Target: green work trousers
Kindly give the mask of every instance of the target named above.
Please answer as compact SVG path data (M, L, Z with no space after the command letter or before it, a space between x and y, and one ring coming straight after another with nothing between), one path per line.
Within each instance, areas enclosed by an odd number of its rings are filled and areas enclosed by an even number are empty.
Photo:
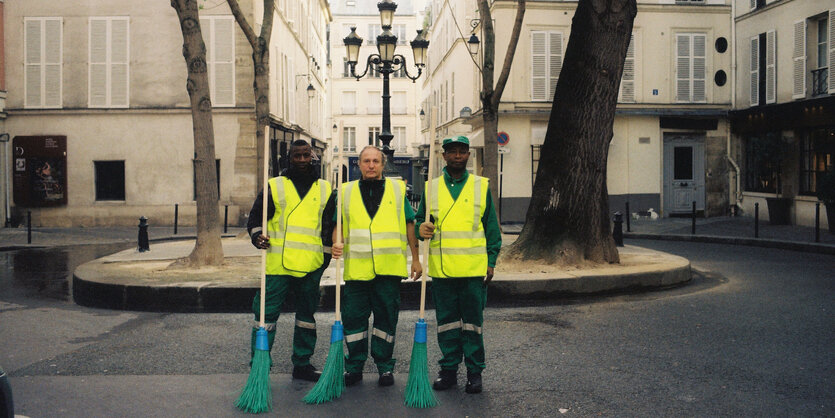
M369 281L346 281L343 296L342 317L346 342L348 350L345 367L347 372L362 372L366 360L368 356L368 343L369 333L368 329L369 317L373 312L373 327L371 333L371 353L379 373L389 372L393 370L396 361L393 357L395 333L398 320L400 301L400 281L404 278L392 276L378 276Z
M320 297L319 286L321 277L330 260L330 255L326 254L322 267L302 277L296 277L284 275L266 275L265 319L270 351L273 346L276 331L275 327L283 304L289 291L293 291L296 311L293 341L293 352L291 359L295 368L308 365L316 343L316 325L314 314L318 306ZM251 336L251 354L254 355L256 335L260 313L260 289L256 294L252 307L256 323L253 328Z
M480 373L485 367L485 354L482 334L483 316L483 310L486 300L486 288L481 277L470 278L432 278L432 294L436 313L438 342L442 355L439 364L442 370L457 370L463 358L468 372L473 373Z

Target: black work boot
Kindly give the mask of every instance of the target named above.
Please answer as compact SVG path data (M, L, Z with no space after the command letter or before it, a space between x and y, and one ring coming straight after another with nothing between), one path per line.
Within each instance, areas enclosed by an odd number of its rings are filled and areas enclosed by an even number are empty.
M381 386L391 386L394 384L394 380L393 373L389 371L390 372L385 372L380 374L378 381L378 385Z
M346 387L347 386L352 386L362 381L363 377L363 376L362 372L346 372L344 375L344 379Z
M482 378L481 373L475 373L467 372L467 383L465 388L465 392L469 394L477 394L482 392Z
M433 389L438 391L445 390L457 385L457 370L449 370L441 369L439 372L438 377L433 384Z
M321 372L317 370L313 365L310 364L303 366L294 367L292 375L293 379L298 379L313 382L317 382L321 376Z

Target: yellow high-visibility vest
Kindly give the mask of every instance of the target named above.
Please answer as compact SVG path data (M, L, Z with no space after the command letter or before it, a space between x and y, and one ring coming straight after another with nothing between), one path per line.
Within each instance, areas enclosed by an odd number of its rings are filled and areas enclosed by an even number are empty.
M322 214L331 192L331 184L325 180L319 179L312 184L305 197L301 199L291 180L283 176L269 179L269 185L275 208L274 216L267 222L267 234L270 238L270 246L267 253L266 266L266 274L275 275L286 275L301 277L321 267L324 261L323 246L321 236Z
M371 219L364 205L358 181L346 183L343 188L343 235L345 239L343 252L345 263L344 280L370 280L379 275L386 275L404 277L408 276L407 260L406 256L407 242L405 212L403 206L405 191L405 183L400 180L385 179L385 189L379 207L373 219Z
M429 213L434 216L436 230L430 242L429 257L429 276L435 278L476 277L486 275L488 264L484 227L481 221L487 204L488 178L473 175L469 175L457 199L453 199L442 176L427 182L425 186L430 188L430 196Z

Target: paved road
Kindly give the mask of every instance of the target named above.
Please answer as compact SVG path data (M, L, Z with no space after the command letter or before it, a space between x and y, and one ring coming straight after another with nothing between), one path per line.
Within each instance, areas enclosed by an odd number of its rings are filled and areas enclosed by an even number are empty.
M649 247L688 257L700 273L689 285L664 291L559 301L534 307L494 307L486 312L487 369L484 373L486 392L475 397L458 390L440 393L441 406L429 411L411 411L402 406L402 392L408 370L415 311L403 311L398 328L396 386L378 389L372 364L366 367L366 382L348 390L339 401L312 407L299 402L311 384L290 382L289 343L277 343L272 381L277 410L283 415L332 416L428 415L433 416L605 416L835 416L835 350L835 316L831 302L835 293L835 256L748 247L674 242L629 240L631 244ZM9 371L16 398L17 413L32 416L235 416L232 402L248 374L248 314L157 314L86 309L36 291L37 286L20 289L0 292L0 363ZM279 319L279 341L290 340L292 314ZM333 314L317 314L321 337L327 337ZM313 363L323 365L327 349L327 338L321 338ZM434 374L438 348L430 332L430 367ZM428 312L430 328L434 328L434 312ZM0 275L10 275L8 267Z

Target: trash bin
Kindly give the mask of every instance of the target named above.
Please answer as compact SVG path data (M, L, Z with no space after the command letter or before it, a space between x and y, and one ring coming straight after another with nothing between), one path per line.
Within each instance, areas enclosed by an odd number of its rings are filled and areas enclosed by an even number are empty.
M7 418L14 418L14 408L11 387L5 372L0 367L0 416Z

